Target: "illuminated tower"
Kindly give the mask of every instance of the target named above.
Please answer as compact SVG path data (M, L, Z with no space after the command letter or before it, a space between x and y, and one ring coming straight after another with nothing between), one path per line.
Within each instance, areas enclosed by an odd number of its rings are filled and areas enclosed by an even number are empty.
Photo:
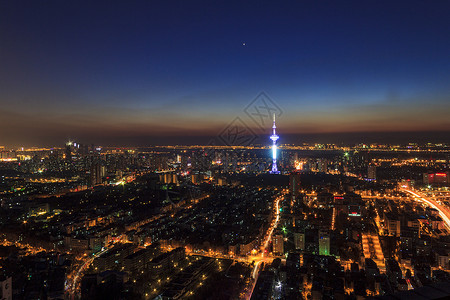
M273 128L272 126L273 131L271 136L270 137L273 143L272 146L272 156L273 160L272 169L270 173L274 174L278 174L280 173L277 168L277 164L276 160L277 154L277 147L276 143L279 138L280 137L276 134L275 115L274 113L273 122Z

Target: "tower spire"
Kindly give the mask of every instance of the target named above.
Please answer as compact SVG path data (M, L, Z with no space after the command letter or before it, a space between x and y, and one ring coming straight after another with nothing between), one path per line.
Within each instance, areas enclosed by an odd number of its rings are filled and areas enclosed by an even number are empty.
M276 155L277 157L277 147L276 143L279 138L279 137L276 133L275 114L273 114L273 125L272 130L273 128L272 134L270 137L270 138L272 141L272 157L273 161L272 165L272 169L270 173L274 174L278 174L280 173L277 168Z

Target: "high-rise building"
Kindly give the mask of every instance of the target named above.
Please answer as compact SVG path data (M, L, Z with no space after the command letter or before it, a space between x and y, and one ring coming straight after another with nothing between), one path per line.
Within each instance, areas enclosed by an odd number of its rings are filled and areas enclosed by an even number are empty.
M179 183L178 177L176 173L173 173L172 176L172 183L177 185L178 187Z
M398 236L400 236L401 232L401 220L400 222L399 216L393 213L385 213L384 219L388 233L391 235Z
M374 165L369 165L368 168L368 174L367 179L372 180L376 180L376 166Z
M295 168L298 161L298 154L299 153L295 152L293 153L292 153L290 162L291 166L293 166Z
M65 153L63 154L65 154L65 158L67 161L71 161L72 159L72 149L73 143L71 142L67 142L69 143L66 143Z
M292 197L297 198L300 194L300 174L298 173L291 173L290 176L290 192L292 196Z
M283 255L284 253L284 238L282 234L275 234L277 235L273 235L272 239L273 247L273 253L276 255Z
M423 176L423 180L424 184L434 184L441 185L445 184L450 183L450 173L448 170L447 172L429 173L424 173Z
M192 174L191 176L191 180L193 184L199 184L200 182L200 175L198 174Z
M96 186L94 185L102 184L102 177L103 179L102 172L102 167L100 163L96 162L91 165L90 176L90 180L91 186Z
M322 158L318 160L318 171L323 173L327 173L328 169L328 163L326 159Z
M324 231L319 231L319 255L330 255L330 238L328 232Z
M294 241L295 249L298 250L304 250L305 248L305 234L303 233L294 232Z
M273 158L272 165L272 169L270 173L275 174L279 174L280 172L278 171L277 164L277 147L276 143L279 138L280 137L276 134L275 115L274 113L273 121L273 125L272 130L273 128L272 134L270 137L270 138L272 141L272 160Z
M172 174L169 173L165 173L164 176L164 183L166 184L168 184L172 183L173 178Z

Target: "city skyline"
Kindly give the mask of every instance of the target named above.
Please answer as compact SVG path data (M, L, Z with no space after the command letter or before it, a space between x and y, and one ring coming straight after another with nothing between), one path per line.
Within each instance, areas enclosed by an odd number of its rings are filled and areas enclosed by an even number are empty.
M450 26L450 1L324 0L247 1L49 0L45 1L0 1L0 298L6 300L157 300L329 300L450 299Z
M284 111L278 121L285 142L300 143L304 141L342 143L364 139L368 142L413 141L448 142L450 99L449 34L450 22L447 17L448 3L435 1L432 6L419 1L408 2L408 7L399 2L337 3L329 2L318 5L304 3L266 4L229 2L214 4L200 2L171 4L138 2L133 4L100 2L52 3L46 6L35 3L1 3L0 110L0 144L10 146L58 146L70 139L105 145L127 145L136 146L197 143L206 144L235 118L242 115L246 106L263 90ZM249 127L258 128L249 121L244 120Z

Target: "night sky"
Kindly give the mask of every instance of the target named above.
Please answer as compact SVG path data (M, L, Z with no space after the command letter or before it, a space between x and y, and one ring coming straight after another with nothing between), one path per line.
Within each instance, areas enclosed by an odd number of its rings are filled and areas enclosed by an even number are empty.
M381 142L397 137L435 141L450 139L450 1L444 1L134 1L0 1L0 145L9 146L36 145L61 146L69 139L104 145L137 145L194 143L206 141L216 135L237 116L250 126L256 126L245 118L244 109L263 90L284 111L277 121L281 143L308 141L339 142L357 136L363 139L371 136Z

